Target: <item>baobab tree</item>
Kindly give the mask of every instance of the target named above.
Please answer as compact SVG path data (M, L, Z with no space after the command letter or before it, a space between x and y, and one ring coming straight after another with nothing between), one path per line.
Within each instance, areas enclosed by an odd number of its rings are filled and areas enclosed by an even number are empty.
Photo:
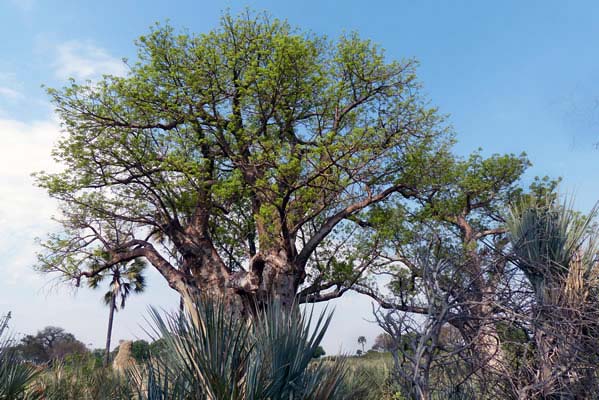
M301 301L323 301L343 295L375 265L380 249L376 242L365 248L363 238L373 232L361 217L375 204L409 197L429 186L448 156L452 138L442 118L420 93L413 60L387 61L380 48L352 33L333 42L301 31L268 16L247 13L237 18L225 14L218 29L202 35L178 35L170 26L159 26L139 39L139 57L125 77L107 76L93 84L74 82L62 90L48 90L64 126L64 136L54 149L54 156L64 167L60 173L37 173L37 183L62 204L62 231L44 241L37 268L45 272L55 272L77 284L118 264L140 258L152 265L183 298L224 295L243 312L249 299L261 301L270 296L288 305L299 292ZM102 268L88 269L106 254L108 258Z

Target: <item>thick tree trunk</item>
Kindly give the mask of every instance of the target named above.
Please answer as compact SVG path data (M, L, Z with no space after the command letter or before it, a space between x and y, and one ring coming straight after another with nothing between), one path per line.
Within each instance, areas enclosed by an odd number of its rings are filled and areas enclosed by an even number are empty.
M482 297L476 297L471 301L475 304L469 311L465 325L461 327L456 326L460 331L466 343L470 344L473 354L474 368L484 373L489 373L496 376L504 375L507 371L508 366L497 328L497 322L494 317L493 311L491 307L492 301L483 295Z
M472 279L473 292L465 296L468 304L470 321L468 321L470 328L466 339L471 343L477 365L475 367L485 372L502 375L507 371L506 358L499 338L493 305L496 299L498 281L491 276L486 279L483 269L484 262L476 247L472 229L466 221L462 221L464 236L464 247L468 249L465 270ZM495 276L500 276L498 270Z
M113 291L111 299L111 302L109 306L110 307L108 324L105 353L104 366L107 367L110 361L110 350L112 330L114 316L114 312L116 307L116 296Z
M472 346L478 361L485 370L495 374L502 374L505 370L505 355L501 345L496 327L493 323L488 323L488 324L480 326L472 339Z
M554 366L551 360L550 356L552 352L552 348L549 335L541 329L535 333L535 341L537 346L539 367L538 383L541 388L539 392L543 398L546 398L553 392L555 383L552 377Z
M208 274L205 269L200 279L194 279L186 282L182 281L173 286L181 295L187 311L192 312L194 303L197 299L208 298L223 298L231 309L241 315L247 315L256 309L265 307L272 301L280 302L285 308L293 305L298 288L303 278L303 269L296 268L289 260L285 252L280 250L273 250L266 252L260 252L250 259L248 269L225 275Z

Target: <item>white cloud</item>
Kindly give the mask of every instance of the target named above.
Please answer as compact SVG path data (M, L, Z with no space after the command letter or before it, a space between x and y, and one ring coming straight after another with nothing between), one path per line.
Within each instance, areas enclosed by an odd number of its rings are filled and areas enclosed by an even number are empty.
M5 98L12 100L23 98L23 94L16 90L8 87L4 87L0 86L0 98L4 97Z
M33 333L47 325L61 326L81 340L99 347L103 344L107 311L101 300L102 293L80 288L75 295L73 289L65 286L53 287L51 276L38 274L32 268L36 260L35 253L40 249L34 242L34 237L44 237L47 233L58 230L59 226L50 220L58 211L56 203L42 190L36 187L30 174L35 171L43 170L53 172L60 170L60 166L51 158L51 149L61 135L60 124L55 120L28 122L0 118L0 261L0 315L12 310L11 328L14 332ZM148 326L144 321L149 304L173 310L178 304L178 295L165 284L164 280L157 271L150 269L147 274L150 296L135 296L129 301L125 310L118 313L114 331L114 345L118 344L118 339L129 339L146 336L141 326Z
M127 70L125 64L120 60L112 56L105 50L87 42L73 41L68 41L57 46L56 75L59 79L67 79L72 77L79 79L95 79L104 74L116 75L120 76L125 75Z
M12 284L37 282L37 277L33 276L31 268L35 260L34 249L34 238L47 232L52 228L51 216L56 213L56 206L41 189L35 187L30 173L41 170L55 171L58 167L50 155L52 146L60 134L59 124L55 121L44 121L28 123L7 119L0 119L0 205L0 256L4 262L0 265L1 275L7 277L6 283Z

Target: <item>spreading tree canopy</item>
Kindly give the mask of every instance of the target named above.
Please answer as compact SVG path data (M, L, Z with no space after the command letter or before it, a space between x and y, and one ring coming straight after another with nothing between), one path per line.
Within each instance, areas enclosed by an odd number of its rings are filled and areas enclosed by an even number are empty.
M372 268L381 249L368 222L363 218L375 204L424 195L434 184L437 172L447 163L452 136L435 108L421 95L413 60L389 61L379 47L350 33L334 41L296 29L267 15L247 13L235 18L225 14L218 28L203 35L179 34L170 26L157 26L138 40L138 58L125 77L105 76L98 82L72 82L61 90L48 90L61 119L65 134L52 153L65 169L58 173L37 173L37 183L61 204L62 231L44 240L38 263L41 271L58 272L76 283L126 260L146 259L181 295L227 293L240 300L273 296L287 302L300 291L302 300L324 300L341 295Z

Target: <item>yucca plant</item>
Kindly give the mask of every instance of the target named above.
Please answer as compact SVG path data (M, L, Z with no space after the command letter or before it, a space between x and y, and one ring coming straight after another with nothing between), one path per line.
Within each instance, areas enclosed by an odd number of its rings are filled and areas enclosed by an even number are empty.
M8 319L10 318L10 313L0 320L0 400L33 400L40 397L31 388L32 383L37 376L37 372L34 367L21 362L14 348L12 339L6 335Z
M212 301L206 300L196 302L193 318L188 314L180 314L163 316L154 309L151 314L156 333L164 339L168 350L146 367L144 379L136 379L139 398L150 400L169 399L206 400L304 400L341 399L341 389L345 370L343 359L336 362L312 361L312 355L320 343L330 322L331 315L324 312L315 317L312 312L303 314L297 305L289 308L274 302L262 311L258 311L248 318L241 318L230 311L223 300Z
M514 253L513 261L524 272L531 284L539 301L545 301L546 291L552 287L561 285L568 280L568 276L580 273L587 278L591 278L596 274L595 267L595 259L599 245L598 237L591 228L598 210L595 206L588 215L584 216L573 210L572 203L566 200L561 204L553 197L533 198L511 208L506 221L510 240Z

